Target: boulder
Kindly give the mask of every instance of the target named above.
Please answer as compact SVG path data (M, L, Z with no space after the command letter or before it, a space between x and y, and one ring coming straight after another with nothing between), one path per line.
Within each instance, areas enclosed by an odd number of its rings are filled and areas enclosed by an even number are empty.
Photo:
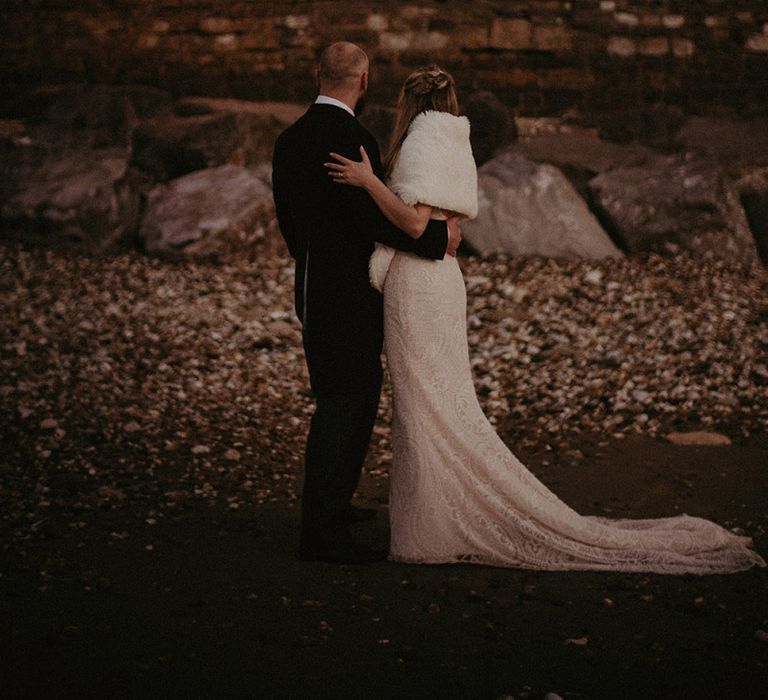
M271 190L272 188L272 165L271 161L264 161L248 166L249 172L258 178Z
M70 149L99 148L117 145L129 147L133 131L141 120L171 113L172 103L170 95L162 90L148 86L138 85L113 86L100 84L90 85L77 84L60 86L55 91L53 86L43 86L39 93L34 91L27 96L25 104L16 105L23 114L30 110L26 103L46 105L41 112L45 119L40 120L40 115L31 115L22 117L29 123L30 133L37 139L47 142L60 154Z
M134 164L162 182L193 171L213 167L227 163L247 166L271 158L275 140L279 133L303 113L304 107L287 103L255 102L239 100L194 97L180 100L176 103L174 114L160 116L142 121L133 134Z
M396 116L396 109L390 107L374 104L367 104L361 115L359 116L359 120L375 137L379 145L382 159L384 159L388 149L392 132L394 128Z
M49 155L50 150L48 145L33 138L26 132L25 124L19 120L0 120L0 204L5 201L17 190L19 183L42 165Z
M708 116L692 116L685 123L679 133L678 138L683 149L711 156L721 163L743 162L755 165L768 165L768 118L743 119Z
M736 182L736 187L739 193L744 210L761 259L764 264L768 265L768 167L746 167Z
M678 150L680 141L679 132L685 121L685 116L681 108L671 105L658 104L641 107L600 113L592 116L590 120L597 126L601 138L610 141L627 144L636 142L660 151L669 152Z
M476 164L481 165L490 160L500 149L513 143L517 140L517 129L512 111L497 98L491 91L477 91L471 95L463 106L463 114L467 116L471 126L470 139Z
M59 83L44 83L25 89L15 90L0 97L0 109L4 118L19 119L28 122L36 122L45 121L47 112L51 105L59 100L71 90L73 86Z
M483 256L496 252L504 252L516 255L539 255L555 257L596 259L622 256L621 252L612 242L563 173L552 165L537 164L511 149L502 153L478 169L480 213L476 219L462 223L463 238L470 247Z
M556 130L544 132L521 138L517 145L517 150L531 160L553 164L561 169L570 168L591 173L593 176L624 164L635 162L652 154L648 148L637 143L627 144L619 144L601 139L596 129L584 127L563 125Z
M3 229L31 240L70 244L92 252L104 252L119 248L136 230L140 206L136 174L129 169L125 150L119 147L76 151L63 157L47 160L19 183L16 191L2 206Z
M697 255L709 254L720 257L752 263L758 259L756 247L735 187L717 163L710 159L685 154L678 156L651 156L638 163L620 166L595 177L589 184L594 206L629 252L650 251L662 254L674 254L684 251Z
M63 127L72 128L111 126L123 124L126 111L141 119L172 111L172 99L169 93L158 88L136 84L117 85L99 84L76 84L65 88L60 98L52 102L46 111L46 119Z
M528 158L537 162L549 163L558 167L568 178L579 194L590 204L591 194L588 185L589 181L596 175L619 165L634 162L652 153L648 148L637 143L622 144L606 141L600 138L596 128L560 124L553 128L539 130L521 138L517 145L517 150Z
M179 116L191 116L205 114L229 114L234 116L237 121L241 142L238 150L229 161L238 164L247 165L266 160L271 161L272 153L277 136L300 117L306 110L306 105L282 102L262 102L221 98L189 97L178 101L175 106L175 113Z
M159 181L166 181L196 170L200 170L226 163L236 153L241 141L236 118L233 114L219 113L185 117L172 115L146 120L139 125L133 134L133 151L132 164Z
M180 116L186 116L224 112L240 114L245 113L264 117L265 123L271 123L282 130L298 119L307 109L305 105L285 102L257 101L241 100L225 98L195 97L187 97L178 100L174 106L174 112Z
M173 258L222 258L248 252L255 241L262 237L273 216L272 192L262 179L242 166L228 164L194 172L175 179L166 184L159 184L149 194L147 207L139 232L147 252Z

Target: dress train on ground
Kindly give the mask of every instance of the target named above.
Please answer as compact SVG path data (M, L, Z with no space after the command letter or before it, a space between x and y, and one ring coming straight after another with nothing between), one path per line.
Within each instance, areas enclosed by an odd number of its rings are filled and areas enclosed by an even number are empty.
M617 519L579 514L561 500L528 470L505 445L485 415L476 396L469 359L466 322L466 290L457 260L450 256L435 262L397 251L392 260L384 283L385 349L393 386L393 460L390 478L390 560L423 563L450 563L465 562L543 570L601 570L637 572L713 574L734 572L768 564L751 547L751 538L738 535L711 521L686 514L656 519Z

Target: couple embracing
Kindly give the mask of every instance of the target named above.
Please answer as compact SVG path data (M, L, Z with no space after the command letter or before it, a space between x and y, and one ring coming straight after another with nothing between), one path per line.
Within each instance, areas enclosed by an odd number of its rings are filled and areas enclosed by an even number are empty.
M766 565L747 538L708 520L687 514L657 519L616 519L580 515L549 490L508 449L485 416L475 394L466 335L466 292L455 254L461 237L459 221L477 215L477 175L469 141L470 121L459 113L453 78L435 65L410 74L401 90L393 137L383 163L374 137L355 119L368 86L369 59L359 46L340 41L324 50L316 74L320 96L304 115L278 137L273 158L273 184L278 224L296 264L295 301L316 408L307 438L299 557L305 559L357 564L382 559L419 563L471 563L545 570L602 570L668 573L726 573ZM393 382L392 463L390 473L390 550L372 551L353 540L349 526L376 513L352 505L377 412L382 382L382 345Z

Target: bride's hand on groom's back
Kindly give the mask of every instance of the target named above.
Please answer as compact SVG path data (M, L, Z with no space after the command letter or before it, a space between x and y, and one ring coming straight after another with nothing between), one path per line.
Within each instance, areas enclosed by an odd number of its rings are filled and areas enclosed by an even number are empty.
M461 229L459 223L462 217L456 215L447 219L447 223L449 235L448 244L446 251L447 254L455 257L462 238L461 233Z
M368 155L363 146L360 146L361 161L354 161L334 152L330 152L330 156L338 162L327 162L323 164L329 169L329 174L337 183L369 189L377 178L374 172Z

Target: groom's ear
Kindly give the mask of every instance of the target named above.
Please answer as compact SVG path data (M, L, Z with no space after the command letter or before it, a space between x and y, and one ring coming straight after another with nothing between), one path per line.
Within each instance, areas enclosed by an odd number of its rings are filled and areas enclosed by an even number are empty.
M361 93L365 93L368 87L368 83L369 75L367 70L361 76L361 80L360 85Z

